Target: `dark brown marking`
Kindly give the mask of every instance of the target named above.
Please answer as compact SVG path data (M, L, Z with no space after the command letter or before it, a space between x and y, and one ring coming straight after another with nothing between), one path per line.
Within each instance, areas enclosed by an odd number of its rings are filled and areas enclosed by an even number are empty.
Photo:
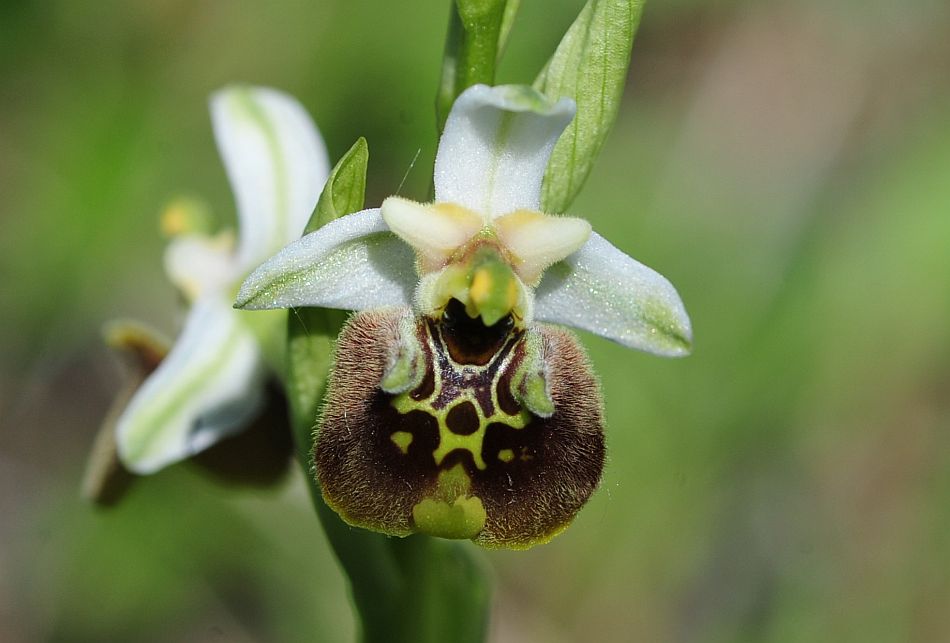
M473 404L469 401L464 401L451 409L448 413L446 419L446 424L450 431L456 434L463 435L469 435L474 433L478 430L480 423L477 412Z
M410 393L410 397L416 401L421 401L427 399L434 393L435 387L435 374L433 369L428 367L431 363L431 360L427 360L427 366L423 380L419 386Z
M440 386L434 397L430 402L433 409L440 410L452 405L464 391L472 392L485 417L495 414L495 409L493 401L492 384L512 350L518 354L523 353L522 341L524 331L512 329L491 359L481 369L476 365L459 365L452 356L449 348L451 332L437 322L430 320L425 325L436 348L432 358L432 367L439 372Z
M516 370L521 360L520 358L523 354L523 349L513 362L511 368L507 369L500 377L497 382L496 391L497 399L501 410L508 415L516 415L521 409L521 405L517 402L512 393L512 384L513 374Z
M510 314L492 326L486 327L479 316L473 320L465 311L464 304L453 298L446 307L441 320L442 335L451 358L458 364L485 365L498 353L509 337L513 328L513 321Z

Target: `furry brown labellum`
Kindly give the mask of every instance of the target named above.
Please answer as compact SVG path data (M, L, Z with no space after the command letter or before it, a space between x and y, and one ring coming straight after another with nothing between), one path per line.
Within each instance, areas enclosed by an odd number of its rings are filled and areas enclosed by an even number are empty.
M328 504L351 524L401 537L416 532L451 538L468 538L485 547L526 548L549 540L567 526L598 485L604 461L603 413L600 390L584 351L570 332L543 323L517 329L508 317L489 327L467 316L458 301L451 302L441 318L414 317L408 309L380 309L354 314L342 330L314 450L317 476Z

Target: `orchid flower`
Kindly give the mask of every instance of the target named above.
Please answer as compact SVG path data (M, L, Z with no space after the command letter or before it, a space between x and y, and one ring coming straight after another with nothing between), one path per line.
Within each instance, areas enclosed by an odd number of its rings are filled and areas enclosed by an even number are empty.
M279 340L283 327L281 315L258 317L232 309L233 294L251 269L283 246L301 235L328 174L328 161L323 141L303 107L282 92L264 88L234 87L217 92L209 102L215 136L235 196L239 225L237 241L229 230L211 237L196 230L183 209L168 211L162 225L175 235L165 254L165 267L171 281L179 288L190 308L182 331L167 356L137 390L116 422L116 443L121 462L134 473L147 474L192 455L243 428L261 409L270 368L266 360L265 344Z
M394 535L418 532L450 538L469 538L484 546L523 548L547 541L567 526L599 483L604 459L602 397L585 352L571 333L550 323L581 328L629 347L667 356L686 355L691 345L691 325L676 290L665 278L626 255L594 232L584 219L540 213L541 184L554 144L575 113L572 99L553 101L528 87L475 85L458 96L445 124L434 167L435 202L423 205L394 195L377 207L339 218L284 248L249 275L237 295L237 308L262 309L313 306L361 311L349 319L340 336L325 403L319 418L313 459L325 499L348 523Z

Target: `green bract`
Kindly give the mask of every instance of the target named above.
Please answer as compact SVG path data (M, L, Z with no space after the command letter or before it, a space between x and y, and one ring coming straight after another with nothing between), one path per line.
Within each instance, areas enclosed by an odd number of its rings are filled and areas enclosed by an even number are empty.
M278 252L249 276L236 296L239 308L319 307L364 311L349 319L340 338L313 453L325 499L347 522L393 535L421 532L451 538L470 538L485 546L524 547L546 541L565 527L598 485L604 457L600 390L583 351L570 333L548 324L564 324L588 330L627 346L671 357L688 353L691 339L690 321L674 288L659 274L635 261L593 232L585 220L540 213L542 180L556 142L575 114L573 100L553 100L528 87L476 85L461 93L449 114L435 163L435 203L425 205L392 196L377 207L335 219Z
M564 212L581 189L616 117L625 84L632 45L642 12L643 0L589 0L560 43L557 49L535 82L535 87L553 98L569 97L577 101L577 117L568 127L555 148L545 175L541 204L547 212Z
M288 318L287 349L287 394L293 414L294 431L298 436L298 444L304 446L309 454L310 432L323 392L330 365L333 342L345 319L343 311L321 308L301 307ZM307 235L341 216L363 209L367 166L369 154L366 140L361 137L338 162L330 174L316 207L304 231Z

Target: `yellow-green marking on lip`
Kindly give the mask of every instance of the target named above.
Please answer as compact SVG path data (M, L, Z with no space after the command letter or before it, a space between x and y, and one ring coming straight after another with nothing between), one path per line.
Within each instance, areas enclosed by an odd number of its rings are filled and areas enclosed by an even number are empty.
M413 440L413 436L412 433L405 431L397 431L392 433L390 437L391 440L403 454L407 454L410 446Z
M471 487L471 481L462 464L458 464L450 469L440 472L434 496L423 499L412 508L413 520L419 532L438 537L458 539L469 539L475 537L484 527L487 515L482 502L478 497L469 497L468 493Z

